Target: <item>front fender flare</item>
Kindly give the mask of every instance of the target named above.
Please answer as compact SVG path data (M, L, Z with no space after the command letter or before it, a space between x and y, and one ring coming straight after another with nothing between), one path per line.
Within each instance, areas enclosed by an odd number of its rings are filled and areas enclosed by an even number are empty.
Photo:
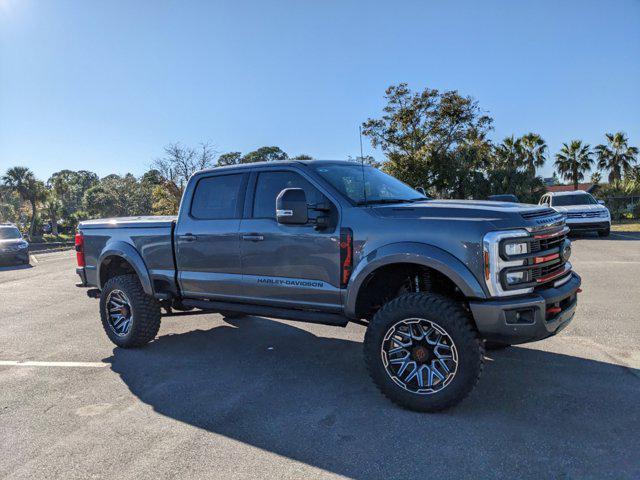
M346 317L355 318L356 314L356 303L359 291L368 275L380 267L396 263L410 263L431 268L438 271L449 278L462 292L468 298L487 299L486 294L479 282L464 263L446 251L432 245L414 242L401 242L383 246L373 251L360 260L352 274L347 287L345 307Z
M100 271L106 258L112 256L120 257L128 262L132 266L136 273L145 292L149 295L153 295L153 289L149 273L145 263L138 251L130 244L123 241L114 241L106 244L98 259L97 266L97 279L100 290L105 286L101 284L100 277L101 279Z

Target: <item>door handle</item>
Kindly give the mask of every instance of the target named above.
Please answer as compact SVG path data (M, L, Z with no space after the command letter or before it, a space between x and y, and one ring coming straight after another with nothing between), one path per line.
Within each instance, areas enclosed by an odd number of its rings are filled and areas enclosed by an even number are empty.
M251 241L256 242L265 240L263 235L253 234L242 235L242 239L246 241Z
M188 242L196 241L197 240L197 236L190 234L192 233L186 233L188 234L180 235L178 236L179 240L182 240Z

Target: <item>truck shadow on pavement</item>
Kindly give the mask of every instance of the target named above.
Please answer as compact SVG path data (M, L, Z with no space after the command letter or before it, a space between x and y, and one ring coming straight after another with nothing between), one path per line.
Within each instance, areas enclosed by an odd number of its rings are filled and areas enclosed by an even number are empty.
M34 267L30 264L12 264L0 263L0 272L6 271L19 270L23 270L32 268Z
M212 329L162 336L145 348L137 350L114 349L111 366L134 395L162 415L334 473L357 479L383 478L540 477L598 477L610 475L625 477L639 468L631 453L637 443L640 371L616 365L530 349L514 347L500 352L490 352L482 379L473 394L456 408L441 414L420 414L400 409L381 396L371 382L364 366L361 343L343 339L320 337L294 325L257 317L247 317Z
M616 241L640 241L640 232L628 231L612 231L608 237L599 237L597 233L590 233L586 232L576 233L570 233L569 237L572 241L583 240Z

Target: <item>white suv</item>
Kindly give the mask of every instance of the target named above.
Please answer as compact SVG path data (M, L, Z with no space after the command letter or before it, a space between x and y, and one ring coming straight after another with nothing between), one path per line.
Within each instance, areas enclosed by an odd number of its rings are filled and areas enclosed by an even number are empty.
M598 201L590 194L581 190L561 192L554 192L548 193L542 196L539 203L541 205L546 205L565 215L567 226L573 231L596 231L602 237L608 236L610 232L611 221L610 212L602 203Z

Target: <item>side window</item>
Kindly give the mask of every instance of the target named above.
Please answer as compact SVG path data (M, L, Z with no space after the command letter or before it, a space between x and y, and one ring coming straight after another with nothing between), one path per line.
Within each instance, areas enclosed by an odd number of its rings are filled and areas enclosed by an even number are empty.
M194 218L206 220L221 219L229 219L240 218L239 205L241 202L241 191L245 174L233 174L231 175L222 175L202 178L197 183L191 206L191 214Z
M313 204L327 201L326 197L316 188L310 183L296 172L286 171L276 171L272 172L263 172L259 173L256 186L253 209L253 218L275 218L276 198L281 191L286 188L301 188L305 191L308 203Z

